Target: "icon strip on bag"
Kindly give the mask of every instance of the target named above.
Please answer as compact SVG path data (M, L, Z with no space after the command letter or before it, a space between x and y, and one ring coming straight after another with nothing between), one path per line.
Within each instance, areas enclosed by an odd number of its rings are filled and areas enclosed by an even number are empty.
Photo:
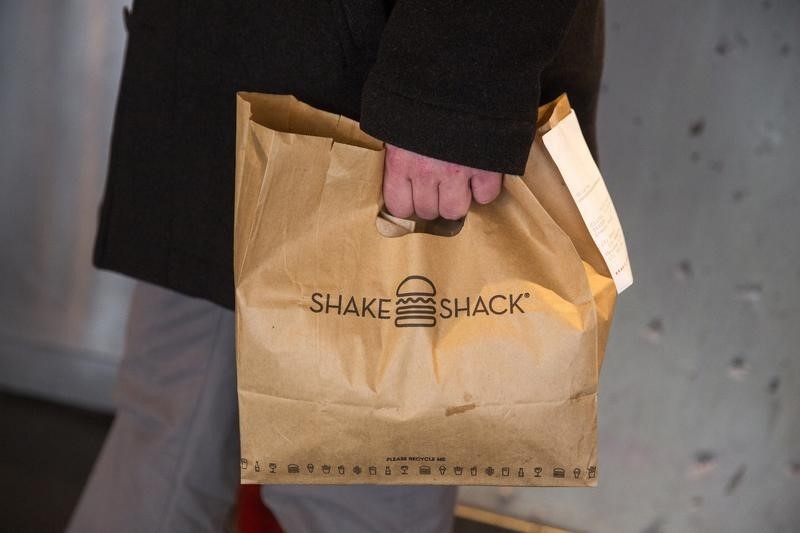
M433 476L436 471L442 479L450 476L457 477L515 478L519 479L547 477L556 480L565 480L595 479L597 475L597 465L589 465L585 469L578 466L570 468L562 466L554 466L548 471L539 465L528 468L523 467L485 465L485 466L460 464L451 466L445 463L440 463L434 467L429 464L418 464L413 472L407 464L385 466L381 469L374 464L363 467L359 464L346 465L342 464L335 466L329 463L320 463L319 468L313 463L306 463L304 467L299 466L303 463L286 463L282 470L277 462L266 462L266 470L262 466L263 462L259 460L252 461L243 457L239 460L242 471L251 469L258 474L264 471L264 475L273 475L283 472L294 475L328 476L334 475L345 476L349 471L352 476L359 477L365 474L369 477L387 477L396 475L405 476L414 474L427 477Z

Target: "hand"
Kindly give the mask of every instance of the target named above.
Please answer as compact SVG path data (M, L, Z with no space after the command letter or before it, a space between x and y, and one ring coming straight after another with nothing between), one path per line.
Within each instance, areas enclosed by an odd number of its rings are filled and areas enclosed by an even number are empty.
M463 217L469 209L472 198L482 204L489 203L497 197L501 189L502 181L502 173L482 170L432 158L386 143L383 189L384 201L390 214L402 218L408 218L414 214L425 220L432 220L439 216L453 220Z

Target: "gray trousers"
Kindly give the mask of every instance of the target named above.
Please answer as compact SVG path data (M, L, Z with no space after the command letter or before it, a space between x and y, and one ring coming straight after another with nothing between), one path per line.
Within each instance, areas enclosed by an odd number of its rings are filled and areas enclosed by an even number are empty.
M235 314L216 305L141 282L135 290L116 392L117 414L67 531L71 533L194 533L230 531L239 483L239 453L235 356ZM287 533L335 532L340 533L383 532L443 533L452 530L452 514L456 493L455 487L336 487L264 486L262 496Z

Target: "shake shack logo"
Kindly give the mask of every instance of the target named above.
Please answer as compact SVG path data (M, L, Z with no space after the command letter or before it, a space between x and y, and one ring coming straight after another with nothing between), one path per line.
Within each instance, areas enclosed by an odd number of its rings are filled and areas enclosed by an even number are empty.
M343 316L389 320L394 319L395 327L435 327L438 318L443 320L466 317L514 314L524 314L523 302L530 297L530 292L493 294L487 297L481 295L476 296L443 297L436 301L437 291L433 282L424 276L412 275L402 280L395 291L395 298L377 297L314 292L308 309L313 312Z
M396 316L394 322L397 327L433 327L436 323L436 301L433 297L437 294L435 287L430 280L422 276L413 275L408 277L401 282L396 291L396 305L395 310Z

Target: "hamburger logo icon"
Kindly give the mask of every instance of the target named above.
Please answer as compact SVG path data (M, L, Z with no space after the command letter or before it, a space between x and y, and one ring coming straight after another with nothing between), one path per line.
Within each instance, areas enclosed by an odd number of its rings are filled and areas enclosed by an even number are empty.
M405 278L396 289L396 317L394 322L396 327L434 327L436 323L436 288L430 280L423 276L412 275Z

